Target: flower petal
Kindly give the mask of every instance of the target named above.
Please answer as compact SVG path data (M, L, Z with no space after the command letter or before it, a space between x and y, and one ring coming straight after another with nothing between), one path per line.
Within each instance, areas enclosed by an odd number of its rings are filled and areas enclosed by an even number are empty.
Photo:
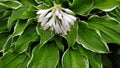
M74 12L69 9L65 8L62 9L68 13L72 13Z
M53 13L51 12L49 12L46 16L46 18L50 18L51 17Z

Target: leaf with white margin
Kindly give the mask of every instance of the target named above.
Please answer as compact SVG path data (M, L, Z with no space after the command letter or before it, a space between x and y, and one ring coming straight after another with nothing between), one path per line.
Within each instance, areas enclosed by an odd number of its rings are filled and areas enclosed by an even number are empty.
M31 60L29 61L28 68L56 68L57 65L59 61L59 52L58 48L57 48L55 43L52 42L48 42L50 43L46 43L42 48L40 44L35 47L33 51Z
M88 25L84 22L79 22L78 35L77 41L80 45L81 43L83 47L94 52L99 53L108 53L109 51L108 47L106 43L102 41L101 37L97 34L97 32L93 29L88 28Z
M78 54L80 53L76 50L74 50L70 48L68 49L64 52L64 54L62 58L62 64L63 68L89 68L89 64L88 60L85 56Z

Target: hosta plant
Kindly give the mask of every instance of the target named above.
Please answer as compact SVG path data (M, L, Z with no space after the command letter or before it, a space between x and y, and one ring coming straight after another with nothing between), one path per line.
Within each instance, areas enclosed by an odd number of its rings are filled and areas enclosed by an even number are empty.
M119 3L120 5L120 0L0 0L0 54L1 52L0 61L0 68L102 68L104 67L103 63L101 59L102 56L111 53L110 49L109 48L108 43L116 43L118 46L120 43L120 10ZM120 50L118 47L118 54L120 54Z

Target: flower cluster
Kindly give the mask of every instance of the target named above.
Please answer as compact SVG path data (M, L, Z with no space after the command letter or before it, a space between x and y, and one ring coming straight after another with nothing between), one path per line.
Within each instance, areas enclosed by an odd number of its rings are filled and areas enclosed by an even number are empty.
M62 6L60 5L56 5L55 3L54 7L48 8L50 9L42 10L38 10L37 15L38 13L38 22L41 22L41 26L42 26L44 30L47 30L49 27L50 29L55 31L55 33L60 34L67 34L68 31L70 31L70 26L75 24L74 23L76 20L76 16L75 18L72 14L74 13L69 9L60 7Z

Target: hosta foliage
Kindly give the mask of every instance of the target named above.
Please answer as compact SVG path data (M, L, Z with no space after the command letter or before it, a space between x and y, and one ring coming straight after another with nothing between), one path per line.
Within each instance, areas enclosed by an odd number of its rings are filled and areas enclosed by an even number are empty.
M115 43L120 44L120 10L119 3L120 5L120 0L0 0L0 50L3 54L3 55L0 59L0 68L52 68L103 68L102 62L101 59L101 54L106 53L110 53L107 43ZM61 4L63 8L68 8L72 10L77 18L77 20L73 26L71 26L71 31L66 34L68 35L59 35L54 33L54 31L48 30L44 31L38 22L37 19L36 11L40 9L47 9L53 6L54 3ZM83 19L85 15L87 19ZM120 50L119 49L118 54L120 54ZM104 14L99 14L101 13L106 13Z

